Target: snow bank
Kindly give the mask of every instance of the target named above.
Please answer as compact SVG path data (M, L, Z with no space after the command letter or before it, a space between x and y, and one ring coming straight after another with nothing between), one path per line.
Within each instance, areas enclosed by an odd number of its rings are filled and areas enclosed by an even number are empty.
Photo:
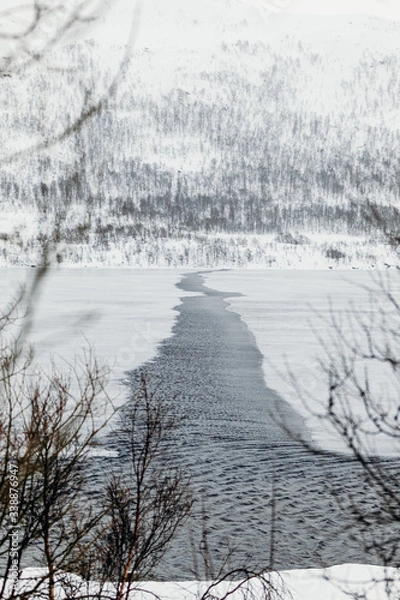
M311 234L306 231L290 233L283 236L269 234L192 233L183 236L159 237L149 235L143 239L128 238L118 234L104 246L96 233L91 233L91 243L66 243L59 248L63 268L83 267L88 268L162 268L171 267L180 269L229 268L259 269L263 268L278 269L368 269L400 266L398 253L390 244L360 236L328 234ZM18 237L7 237L14 223L7 221L8 229L0 230L0 267L21 267L36 264L40 253L40 246L34 236L35 225L33 217L28 225L22 218ZM110 217L103 225L115 226Z
M271 593L270 600L348 600L349 595L366 600L387 600L398 597L400 590L400 571L393 568L385 569L381 567L366 565L346 564L322 570L315 569L286 571L269 574L265 576L276 591ZM152 598L163 600L200 600L210 587L211 582L190 581L186 582L138 582L129 597L136 600L145 600ZM213 586L207 598L217 600L222 599L228 595L231 600L243 600L243 596L257 600L265 600L262 584L256 578L246 584L245 588L233 590L237 588L239 582L223 583ZM66 593L74 590L73 596L76 600L98 592L98 586L95 582L87 583L72 575L62 573L58 575L57 599L63 599L67 597ZM31 588L45 572L38 569L25 569L21 574L18 584L20 592ZM104 590L104 597L112 597L113 586L109 584ZM5 596L11 592L11 582ZM248 592L247 596L242 595L244 589ZM388 582L390 587L390 596L387 587Z

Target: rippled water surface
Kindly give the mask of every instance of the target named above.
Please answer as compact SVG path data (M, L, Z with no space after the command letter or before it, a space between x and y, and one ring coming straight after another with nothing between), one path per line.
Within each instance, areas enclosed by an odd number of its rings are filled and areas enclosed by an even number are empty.
M232 299L241 300L234 290L219 292L205 286L203 276L192 272L183 278L178 293L174 286L174 275L166 274L156 300L161 305L164 287L168 292L168 320L172 312L171 298L182 296L181 303L174 308L178 315L171 335L160 344L156 356L144 365L152 386L158 385L158 393L172 402L177 412L186 416L174 441L172 462L186 469L191 474L195 500L194 512L171 546L156 575L161 578L181 580L194 576L214 575L230 553L229 567L248 565L254 569L272 566L282 569L325 566L345 562L379 563L375 551L366 549L372 539L379 537L380 531L351 526L351 498L375 509L376 498L362 480L358 466L350 460L336 454L315 455L296 442L277 425L276 418L283 418L292 431L309 439L309 432L301 416L280 396L266 386L263 359L252 333L237 313L227 309ZM128 371L138 364L138 357L134 350L143 338L148 346L146 329L138 336L129 311L136 281L128 270L119 281L118 304L114 310L119 325L114 336L113 321L107 323L107 335L102 338L102 353L118 345L121 356L117 365L127 376L127 393L137 385L138 371ZM128 465L124 450L111 433L104 442L117 453L117 457L103 456L92 457L90 466L94 491L113 468L125 470ZM157 294L157 273L151 274L151 294ZM151 317L148 304L141 311L144 326ZM124 277L130 278L129 297L124 292ZM76 302L80 305L84 302L75 285ZM160 331L164 331L164 317L160 307ZM205 569L201 552L206 553L209 569ZM340 506L347 506L346 519ZM126 343L132 332L134 343ZM158 328L153 339L160 340ZM111 346L107 342L107 336L113 338Z
M260 569L271 563L279 569L310 567L346 562L373 562L377 558L364 550L364 539L360 532L348 527L338 504L338 497L345 503L350 494L372 503L368 489L362 482L357 465L345 458L331 454L316 456L286 434L275 422L276 415L282 416L293 431L307 437L307 431L301 417L280 397L266 387L262 370L262 357L249 330L237 314L226 310L226 299L235 293L220 293L205 287L201 275L189 274L180 284L183 290L203 292L201 296L187 297L178 308L179 315L173 330L173 336L163 342L156 358L144 365L151 381L159 386L159 393L168 398L175 398L180 411L186 415L175 449L175 459L191 471L196 500L194 515L171 548L160 572L159 577L182 579L189 577L194 569L201 572L201 561L198 556L202 538L215 570L233 548L231 566L249 564ZM135 382L137 375L134 371L130 377Z

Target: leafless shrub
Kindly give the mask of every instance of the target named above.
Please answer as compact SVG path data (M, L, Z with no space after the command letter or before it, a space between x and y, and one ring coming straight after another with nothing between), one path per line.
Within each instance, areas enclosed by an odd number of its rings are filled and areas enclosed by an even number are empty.
M346 492L331 485L332 494L345 519L347 525L370 562L395 569L400 569L400 484L399 469L400 447L400 408L399 401L400 379L400 303L398 297L398 281L378 272L371 276L371 283L364 289L369 295L369 309L365 312L360 312L357 306L351 304L345 314L337 314L332 303L328 317L318 316L324 320L324 331L330 331L329 336L319 337L321 348L320 370L321 376L326 383L326 393L324 397L315 397L297 381L293 374L289 375L297 394L309 412L319 420L324 430L334 431L347 452L348 459L355 464L354 475L361 489ZM306 440L294 435L287 423L281 418L280 425L315 454L326 454L323 450ZM383 577L379 584L385 583L388 598L396 597L394 590L396 583L392 577Z
M250 570L240 569L228 573L223 577L216 581L210 584L200 597L200 600L226 600L232 596L236 599L241 598L244 600L282 600L283 598L290 600L291 595L278 573L274 572L254 572Z
M76 555L71 562L72 550L88 535L102 512L92 508L81 515L86 461L93 440L106 423L105 418L99 419L98 412L109 400L105 391L106 374L97 364L90 352L66 375L53 366L49 374L34 369L32 352L21 345L19 337L13 342L12 337L1 344L0 357L0 443L1 447L0 462L0 556L4 565L4 576L0 593L4 594L6 580L15 566L29 553L47 566L48 596L54 599L55 570L72 570L76 563ZM16 303L2 318L0 337L15 320ZM18 543L12 544L11 532L15 533Z
M94 575L101 584L96 597L117 600L128 598L137 581L150 575L163 556L178 527L190 512L192 502L189 479L180 469L168 467L169 436L177 424L167 405L149 386L143 373L139 389L123 412L116 435L119 442L126 452L127 468L119 474L104 474L104 496L99 492L94 499L88 495L90 473L87 468L88 458L99 433L107 423L104 409L110 402L105 390L106 373L100 369L90 352L67 375L53 366L49 374L34 370L32 353L18 343L12 343L12 337L1 345L0 360L0 446L0 557L4 566L0 595L5 598L7 582L24 559L44 567L42 573L24 592L17 584L7 598L22 598L44 597L55 600L57 588L70 595L74 585L73 597L88 598L89 581ZM15 312L19 302L13 304L0 320L1 334L18 322ZM68 577L62 573L75 573L84 579ZM15 532L18 543L13 545L11 533ZM9 501L16 494L17 502Z
M170 467L168 463L170 436L177 424L165 400L159 397L156 390L150 389L146 376L142 372L139 390L122 413L117 436L119 444L123 449L128 468L124 473L112 475L106 487L105 507L107 512L106 525L95 543L100 579L114 582L116 587L116 600L127 598L136 582L152 575L164 554L178 527L189 514L192 504L189 478L178 468Z

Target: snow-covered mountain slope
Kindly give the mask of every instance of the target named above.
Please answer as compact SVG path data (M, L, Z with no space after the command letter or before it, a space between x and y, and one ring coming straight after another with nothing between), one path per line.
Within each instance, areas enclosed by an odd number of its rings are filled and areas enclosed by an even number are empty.
M221 42L228 42L239 38L250 41L280 41L287 36L294 36L299 39L306 40L316 46L321 46L327 49L337 43L355 46L359 44L388 51L398 47L399 22L373 16L366 9L365 14L312 14L296 13L295 2L285 10L276 10L273 0L265 2L257 0L203 0L199 2L195 0L147 0L143 5L140 27L137 43L138 47L159 48L201 48L218 47ZM381 36L383 27L386 36Z
M365 264L377 264L376 244L387 244L381 262L396 263L390 244L398 217L400 164L397 160L400 86L400 24L367 16L308 16L274 12L260 3L237 0L171 1L149 0L144 4L135 53L131 64L106 108L86 125L83 130L47 152L31 152L11 164L3 163L11 153L60 133L78 117L84 103L100 97L111 81L122 50L116 44L110 49L99 32L97 41L83 41L58 49L41 64L21 74L1 79L0 178L0 258L3 264L36 263L35 255L45 239L52 240L58 262L105 260L109 264L147 264L208 266L241 263L263 265L279 262L270 243L281 242L302 246L329 234L336 236L328 248L320 244L316 255L349 265L349 247L343 252L338 246L343 238L365 246ZM272 236L245 242L246 258L229 259L216 238L230 235L229 250L243 248L243 236ZM207 258L199 257L199 248L207 240L212 245ZM378 211L382 222L370 219Z

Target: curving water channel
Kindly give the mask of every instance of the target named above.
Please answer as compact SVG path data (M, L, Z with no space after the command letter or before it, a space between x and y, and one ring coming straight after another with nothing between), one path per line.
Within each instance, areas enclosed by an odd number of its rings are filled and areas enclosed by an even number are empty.
M226 310L228 299L237 294L217 292L205 286L201 274L190 273L177 285L183 290L200 294L182 299L172 336L161 344L156 357L144 366L152 383L159 385L159 393L174 399L179 409L185 416L175 447L175 459L191 473L195 498L194 513L170 549L156 576L167 579L187 579L195 575L203 576L200 551L206 542L208 556L216 570L231 549L230 567L248 564L253 568L263 568L269 564L280 569L314 567L346 562L375 562L376 558L365 551L363 534L349 527L336 501L338 495L345 503L349 493L368 501L368 489L361 481L356 463L337 455L315 455L296 442L276 424L276 415L282 416L296 434L308 435L301 417L281 398L266 386L262 370L262 356L256 345L254 337L238 314ZM133 386L137 380L138 371L129 374ZM121 449L118 461L125 461Z

